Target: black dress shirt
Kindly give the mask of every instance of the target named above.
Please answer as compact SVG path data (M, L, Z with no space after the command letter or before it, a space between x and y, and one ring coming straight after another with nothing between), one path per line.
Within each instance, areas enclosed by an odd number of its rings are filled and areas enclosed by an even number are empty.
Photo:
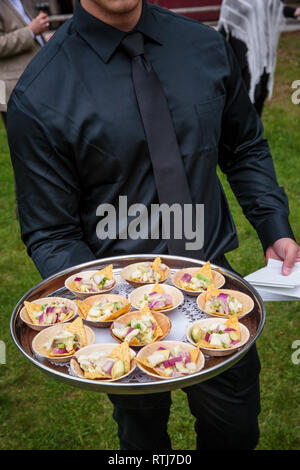
M140 253L167 253L165 240L120 239L99 240L95 231L100 218L96 214L97 207L104 203L114 204L118 213L119 195L127 195L129 204L142 203L148 207L158 202L148 149L132 82L130 60L119 45L125 33L100 21L85 11L77 0L73 18L63 25L28 67L14 90L8 106L8 136L16 180L22 237L36 265L44 277L76 264L106 256ZM233 54L223 37L213 29L145 2L142 15L135 29L145 35L145 51L158 75L166 95L189 183L193 202L205 205L205 235L204 250L207 259L214 259L238 246L236 231L222 187L216 174L217 163L225 173L246 215L257 231L264 249L280 237L293 237L288 220L288 202L283 189L278 186L268 145L262 135L262 125L249 99ZM193 257L193 250L186 254Z

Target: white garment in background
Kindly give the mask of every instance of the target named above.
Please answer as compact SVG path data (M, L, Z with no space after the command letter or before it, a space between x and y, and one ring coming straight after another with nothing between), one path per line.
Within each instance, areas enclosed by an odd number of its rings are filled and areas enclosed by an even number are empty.
M226 33L244 42L248 48L247 56L249 71L251 77L249 95L252 102L254 102L254 95L256 86L259 82L265 70L269 75L269 80L267 86L269 94L269 99L271 98L274 84L274 74L276 66L277 49L283 20L283 3L279 0L223 0L221 10L218 26L219 31L223 27Z

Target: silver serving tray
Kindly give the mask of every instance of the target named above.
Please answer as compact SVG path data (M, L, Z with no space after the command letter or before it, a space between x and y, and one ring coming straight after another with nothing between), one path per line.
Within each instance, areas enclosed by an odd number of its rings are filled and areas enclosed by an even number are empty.
M10 325L12 338L18 348L27 359L41 370L55 379L80 388L114 394L143 394L175 390L196 384L207 380L225 371L242 358L256 341L263 329L265 321L265 307L259 294L250 284L241 277L231 271L212 264L212 268L223 274L227 280L222 288L237 289L251 296L254 301L254 307L253 311L240 320L250 331L249 341L239 350L229 356L221 357L213 357L205 356L205 366L201 371L193 375L171 379L152 379L137 369L129 379L108 383L80 378L71 375L68 367L51 363L44 359L36 357L33 352L31 346L32 341L37 332L29 328L21 319L19 313L25 300L32 301L41 297L54 296L64 296L70 298L75 297L63 286L67 277L80 271L100 268L105 265L113 263L114 267L114 275L118 278L121 269L129 264L144 261L151 261L158 255L152 254L150 255L134 255L105 258L78 265L58 273L41 282L28 291L20 300L13 310ZM164 263L170 267L172 276L177 270L187 267L202 266L205 262L190 258L167 255L159 255ZM202 313L198 310L200 316L193 314L188 320L193 321L201 317ZM196 297L186 296L187 301L196 303ZM185 307L183 314L190 315ZM181 339L186 335L183 330ZM114 291L118 293L118 284Z

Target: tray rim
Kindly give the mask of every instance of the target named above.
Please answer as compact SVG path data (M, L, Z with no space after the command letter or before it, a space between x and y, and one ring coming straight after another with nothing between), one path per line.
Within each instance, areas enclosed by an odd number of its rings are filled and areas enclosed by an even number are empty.
M15 327L20 308L24 301L36 290L45 284L62 276L65 276L77 269L79 270L86 269L101 264L108 264L126 260L130 263L137 259L151 259L159 256L165 260L175 260L200 266L204 265L206 261L174 255L149 253L151 254L141 254L125 255L103 258L98 259L70 267L51 276L41 281L26 292L15 306L12 313L10 321L10 332L14 343L21 353L33 364L43 372L55 379L76 387L104 393L119 394L139 394L156 393L184 388L207 380L223 372L239 361L249 350L254 344L262 332L266 319L266 311L262 298L253 286L243 278L234 272L213 263L211 263L212 268L221 272L238 281L250 290L252 294L255 298L260 308L260 321L256 332L251 340L242 349L226 359L220 364L214 365L207 370L203 369L197 373L187 377L180 377L168 380L159 380L150 382L126 383L119 382L105 383L97 383L87 379L83 379L52 369L35 358L30 356L22 347L17 336Z

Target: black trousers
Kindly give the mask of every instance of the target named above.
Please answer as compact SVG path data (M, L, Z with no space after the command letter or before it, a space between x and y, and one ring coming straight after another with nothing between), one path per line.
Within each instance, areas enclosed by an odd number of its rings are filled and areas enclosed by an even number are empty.
M255 344L251 349L239 362L223 373L205 382L182 389L187 395L190 411L196 419L195 426L198 450L235 450L250 450L255 448L259 438L258 415L260 411L260 400L259 381L260 363ZM156 394L138 395L108 395L114 406L113 416L118 424L118 432L121 450L172 450L171 443L167 428L171 404L171 392L165 392ZM222 265L228 267L226 259ZM214 263L221 265L217 260Z

